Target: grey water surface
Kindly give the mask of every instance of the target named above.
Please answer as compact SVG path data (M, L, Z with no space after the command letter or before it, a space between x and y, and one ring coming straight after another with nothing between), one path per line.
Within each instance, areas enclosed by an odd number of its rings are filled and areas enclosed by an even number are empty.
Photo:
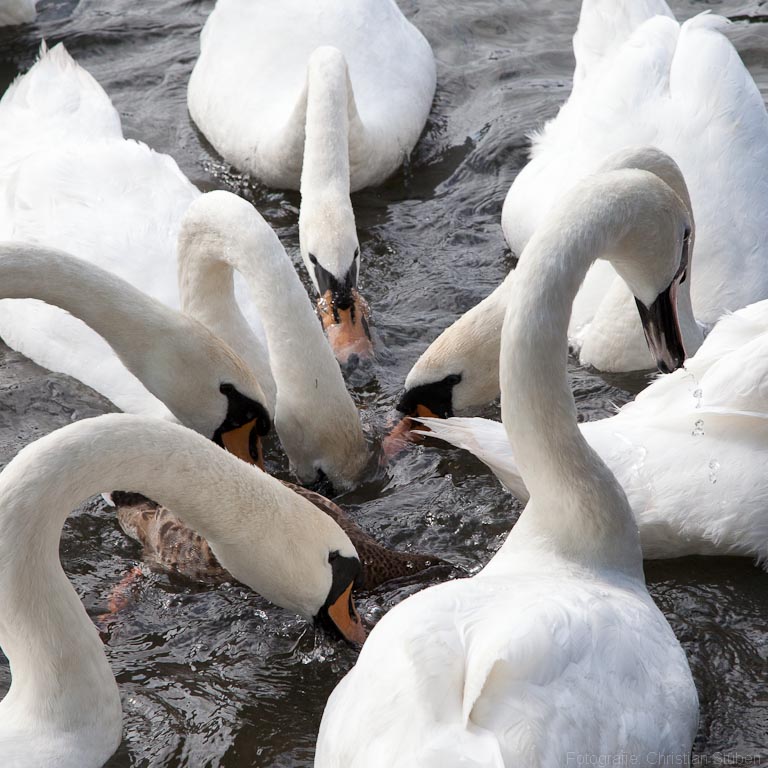
M349 381L374 444L388 427L405 374L431 338L490 291L514 263L503 242L499 221L504 194L526 160L527 135L555 112L569 93L573 63L570 41L579 12L578 0L401 0L401 7L428 37L438 60L438 91L430 120L408 168L382 186L353 196L363 256L362 287L373 308L380 355L371 367L351 373ZM181 583L147 570L131 589L131 600L104 629L106 649L120 686L125 716L124 741L109 767L134 766L311 766L316 733L327 696L355 660L355 651L331 641L237 583L214 589ZM253 201L279 234L298 266L297 194L268 190L242 177L220 160L192 125L185 107L186 84L197 53L199 31L214 2L207 0L42 0L37 23L0 32L0 90L33 63L41 36L51 45L63 40L74 57L98 79L121 113L125 134L172 156L200 189L233 189ZM698 765L768 765L768 575L745 560L688 558L645 564L650 588L686 648L701 697L701 722L694 753ZM521 510L483 466L465 453L430 442L411 448L406 455L340 500L363 526L390 546L434 553L472 572L486 563ZM114 409L107 401L63 375L50 374L0 346L0 466L25 444L64 423ZM139 548L122 535L109 508L98 498L85 503L67 521L61 543L62 564L93 618L105 612L112 588L139 561ZM730 35L766 97L768 85L768 2L675 0L671 5L681 19L709 9L735 18ZM632 395L573 365L572 380L580 412L585 419L601 418ZM405 596L429 584L429 578L385 588L358 601L370 624ZM0 696L11 682L7 662L0 653ZM285 461L274 451L269 468L287 478ZM498 417L497 405L482 414Z

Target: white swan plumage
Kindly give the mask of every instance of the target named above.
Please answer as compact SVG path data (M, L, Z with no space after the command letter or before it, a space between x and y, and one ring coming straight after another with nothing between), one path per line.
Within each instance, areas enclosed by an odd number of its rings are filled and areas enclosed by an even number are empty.
M499 394L499 353L504 307L508 304L517 276L513 269L501 285L485 299L463 315L437 337L408 373L398 409L408 415L451 417L454 411L489 402ZM634 298L622 279L614 277L609 289L601 294L586 294L584 287L578 293L573 307L593 299L601 304L591 326L592 333L583 343L582 350L597 349L601 354L628 355L640 359L651 358L638 318L625 312L629 307L637 314ZM599 168L601 172L625 169L637 169L653 173L674 192L691 215L692 227L689 252L693 259L692 273L697 269L693 218L689 193L680 168L666 153L649 146L638 146L616 152L608 157ZM692 355L703 341L703 329L694 317L690 292L691 280L685 280L680 286L677 296L678 317L686 352ZM608 268L616 276L612 266L606 262L596 262L588 274ZM503 222L504 231L511 225L508 220Z
M120 743L122 715L119 692L100 637L61 567L58 552L62 526L73 507L106 487L132 488L170 506L207 539L220 562L240 580L276 604L307 617L361 625L348 596L361 566L349 538L327 515L271 477L222 450L191 430L156 419L115 413L69 425L24 448L0 476L0 644L12 667L11 688L0 703L0 760L5 768L100 768Z
M689 190L697 228L696 263L691 288L693 309L697 321L710 326L722 315L768 297L768 245L763 235L768 222L768 118L761 94L733 46L721 32L728 21L712 14L702 14L682 24L677 23L663 0L637 3L632 0L585 0L574 45L577 61L573 93L559 113L534 136L530 160L508 191L502 214L503 229L510 246L518 253L560 195L586 175L595 171L609 153L636 145L653 145L671 156L681 168ZM591 323L616 274L608 265L601 265L587 276L582 292L591 301L576 301L569 331L577 345L589 337ZM603 355L598 347L581 356L581 362L609 372L651 367L649 359L617 352ZM621 326L627 314L637 323L633 306L623 306L601 324L603 334L610 323Z
M333 307L347 304L349 290L355 291L361 258L349 192L382 182L407 160L425 124L435 91L436 69L431 47L421 33L404 17L394 0L318 0L310 4L299 0L219 0L202 30L200 55L189 82L188 101L190 115L217 151L229 162L271 186L301 190L300 237L302 257L317 291Z
M763 301L723 317L685 368L659 378L612 417L579 425L584 437L614 473L627 494L639 528L644 557L652 559L696 555L748 556L768 566L768 392L768 301ZM419 419L440 439L471 452L491 468L505 487L524 501L529 497L502 424L485 418L455 418L443 419Z
M691 293L693 317L706 329L722 315L768 297L768 242L763 234L768 228L768 115L759 91L735 49L720 31L726 20L705 13L678 25L664 0L584 0L574 45L576 60L573 93L554 118L534 135L530 161L520 172L508 192L501 215L505 239L518 255L559 197L583 177L598 170L612 153L649 144L671 156L681 169L690 193L697 232ZM463 387L456 387L456 409L485 404L499 393L494 371L507 289L502 286L460 318L427 349L407 377L406 390L442 381L448 375L464 374ZM582 363L606 371L626 371L652 368L631 299L608 262L593 265L575 302L569 333ZM692 344L694 327L685 339L690 355L702 340Z
M502 331L501 369L503 421L532 497L501 549L478 575L421 591L395 607L375 626L356 664L331 695L320 727L315 764L319 768L440 767L454 765L494 768L561 766L577 755L596 755L607 764L624 760L643 766L688 759L697 728L698 696L684 652L644 585L639 538L627 498L607 468L581 437L566 372L568 322L572 303L584 275L597 254L611 258L645 308L670 291L681 278L690 218L685 206L666 184L649 172L623 170L589 177L563 198L552 212L551 223L537 230L523 253ZM656 341L656 352L677 365L682 361L679 331L667 325L677 352Z
M195 283L196 298L187 287L185 310L223 337L248 364L260 382L270 414L280 411L278 431L301 480L313 480L320 469L340 488L355 483L367 461L367 449L355 407L285 251L259 214L247 203L224 191L201 195L169 157L123 137L118 114L100 85L60 45L42 54L30 71L15 81L0 101L0 238L59 248L104 268L172 308L181 307L179 279ZM110 398L121 410L169 418L169 410L129 373L104 339L60 308L31 301L0 301L0 337L43 366L72 375ZM235 210L239 223L226 240L230 264L223 263L221 232L232 223L227 211ZM265 250L248 252L234 237L234 230ZM304 346L290 367L280 363L291 355L289 340ZM201 237L200 245L184 236L185 227ZM192 255L176 251L180 238ZM289 372L276 383L274 369ZM320 411L325 418L309 419L306 414ZM250 286L242 276L243 270L251 275ZM204 272L209 281L192 279ZM261 322L268 316L269 335ZM322 391L314 384L322 378Z

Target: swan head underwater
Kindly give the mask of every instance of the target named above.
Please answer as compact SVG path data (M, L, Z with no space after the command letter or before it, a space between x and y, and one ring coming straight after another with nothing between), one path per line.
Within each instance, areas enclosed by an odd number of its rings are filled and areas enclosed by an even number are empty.
M360 249L353 212L348 194L330 189L318 196L305 196L302 201L299 221L300 249L305 266L320 297L317 303L319 315L337 360L342 364L353 363L357 360L370 358L373 353L371 334L368 322L369 310L357 287L360 264Z
M406 416L432 416L447 418L464 409L487 404L499 395L499 362L501 331L504 315L515 277L513 270L503 282L485 299L460 317L429 346L409 372L397 409ZM676 163L662 151L650 146L641 146L622 150L612 155L602 164L597 173L626 169L638 169L652 173L664 182L688 216L690 224L682 252L685 261L669 294L658 293L658 303L639 288L635 296L644 332L659 369L668 373L680 358L683 348L662 349L661 327L669 329L672 319L670 312L672 306L679 308L681 317L675 312L675 323L685 318L686 326L683 333L687 353L692 353L689 344L692 334L686 332L690 323L695 324L691 307L689 274L694 240L694 228L690 197L682 173ZM626 258L613 265L630 287L637 284L637 275L631 275L631 259ZM647 253L652 254L656 243L646 242ZM639 244L624 243L628 253ZM620 264L626 264L627 275L621 273ZM511 224L505 221L505 237L510 240L506 230Z

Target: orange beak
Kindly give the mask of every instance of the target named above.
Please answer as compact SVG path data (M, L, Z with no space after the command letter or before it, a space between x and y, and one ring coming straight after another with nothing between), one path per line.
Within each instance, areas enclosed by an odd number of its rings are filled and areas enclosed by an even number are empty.
M367 359L373 356L373 348L368 321L370 312L367 304L354 288L352 294L353 301L349 308L341 309L335 306L332 293L329 289L318 301L317 305L319 314L330 344L338 361L343 364L347 363L352 355L356 355L359 359Z
M342 635L348 642L359 645L364 644L367 634L360 618L351 595L353 586L351 582L348 587L328 609L328 616Z
M391 460L401 453L410 442L419 442L423 437L417 433L430 431L426 426L414 423L410 416L404 416L394 427L382 442L382 451L386 460ZM425 406L418 404L412 416L440 418Z
M262 440L255 431L256 425L255 419L240 427L221 434L221 439L225 448L242 460L248 463L257 465L260 469L264 469Z

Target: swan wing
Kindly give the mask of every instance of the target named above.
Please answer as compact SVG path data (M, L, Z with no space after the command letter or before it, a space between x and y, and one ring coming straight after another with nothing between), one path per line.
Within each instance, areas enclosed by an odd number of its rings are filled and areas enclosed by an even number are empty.
M585 0L582 4L577 31L573 40L576 68L574 74L574 88L591 75L618 48L631 36L632 32L646 20L656 15L674 17L665 0Z
M0 218L4 223L3 238L62 249L109 270L171 307L179 307L176 270L176 241L181 219L190 202L199 194L169 156L156 153L141 143L123 140L118 115L98 83L69 56L62 44L44 53L28 73L18 79L0 103L0 125L5 135L0 153ZM72 375L110 398L119 408L141 414L170 417L169 411L128 372L104 340L87 326L59 308L28 300L0 301L0 335L15 348L45 367Z

